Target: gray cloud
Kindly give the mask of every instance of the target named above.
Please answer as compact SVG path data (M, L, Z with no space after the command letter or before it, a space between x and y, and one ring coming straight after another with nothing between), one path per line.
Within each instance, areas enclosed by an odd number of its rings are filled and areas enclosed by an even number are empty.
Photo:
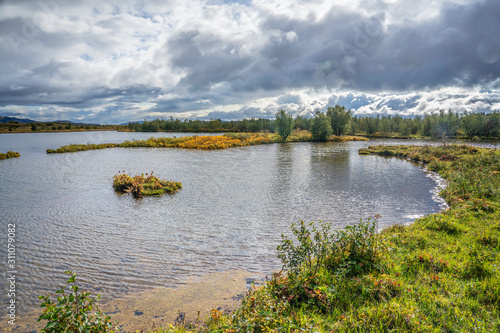
M42 120L50 117L101 122L122 122L150 117L189 114L194 117L272 117L278 109L284 108L296 114L308 114L332 104L341 104L360 112L387 112L421 114L442 106L480 111L499 109L498 93L500 77L500 3L495 0L396 2L358 0L346 6L319 0L304 2L297 0L279 4L260 1L189 0L185 2L141 1L48 0L35 3L24 1L4 1L0 6L0 114L30 115Z

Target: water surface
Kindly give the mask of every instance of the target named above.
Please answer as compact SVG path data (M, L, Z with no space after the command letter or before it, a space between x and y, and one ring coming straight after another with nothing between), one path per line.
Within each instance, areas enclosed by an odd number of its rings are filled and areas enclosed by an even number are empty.
M275 250L280 241L280 234L290 234L288 227L292 222L325 220L336 229L380 213L380 226L411 221L416 217L440 210L430 191L437 185L420 166L399 159L357 155L357 150L373 142L274 144L214 151L142 148L121 148L64 154L46 154L44 150L72 143L119 142L150 137L150 133L87 132L83 133L0 134L0 151L14 150L21 153L21 158L0 161L0 195L1 227L5 230L8 223L16 223L18 287L17 299L21 311L39 307L38 295L52 292L65 281L64 270L70 269L78 273L80 283L85 287L104 296L119 296L159 286L176 286L189 278L209 273L237 270L257 272L270 272L281 267ZM135 174L152 171L160 177L182 182L184 189L173 195L137 200L128 195L119 195L112 189L112 178L119 171ZM155 136L180 136L180 133L154 133ZM0 255L6 259L6 249L1 246ZM379 139L378 143L399 143Z

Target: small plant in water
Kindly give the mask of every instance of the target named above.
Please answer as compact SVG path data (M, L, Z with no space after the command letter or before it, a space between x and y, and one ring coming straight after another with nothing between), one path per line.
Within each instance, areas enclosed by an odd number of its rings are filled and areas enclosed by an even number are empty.
M125 173L119 173L114 176L113 188L117 191L122 191L130 193L135 197L152 196L158 196L166 193L170 194L176 192L182 188L182 183L170 181L165 180L161 180L155 176L153 176L153 172L149 175L144 176L144 174L131 177Z
M64 273L71 275L67 282L70 286L71 291L68 293L65 286L55 292L59 295L56 302L51 301L50 295L38 296L42 301L41 307L45 308L39 317L38 321L44 320L48 321L42 332L52 333L67 332L90 332L90 333L118 331L117 322L114 327L109 316L105 316L96 304L100 300L100 296L92 297L90 292L81 291L76 283L76 274L71 271L67 271ZM94 315L90 314L93 310Z

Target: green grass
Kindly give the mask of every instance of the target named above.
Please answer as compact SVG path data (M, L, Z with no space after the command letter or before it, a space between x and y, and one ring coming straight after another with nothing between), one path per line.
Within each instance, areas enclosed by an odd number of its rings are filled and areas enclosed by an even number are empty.
M8 151L5 155L5 153L0 153L0 160L5 159L17 157L20 157L20 154L17 152L12 151Z
M276 274L261 287L249 292L237 310L228 316L213 312L211 317L201 325L170 326L154 332L181 332L196 331L219 332L483 332L500 332L500 192L500 151L452 145L444 147L408 146L372 146L360 153L401 157L423 162L446 179L450 184L442 193L450 206L449 210L419 219L409 226L395 225L376 234L372 221L362 222L357 226L337 231L330 231L328 226L302 223L292 227L297 238L293 241L284 237L277 254L283 260L283 270Z

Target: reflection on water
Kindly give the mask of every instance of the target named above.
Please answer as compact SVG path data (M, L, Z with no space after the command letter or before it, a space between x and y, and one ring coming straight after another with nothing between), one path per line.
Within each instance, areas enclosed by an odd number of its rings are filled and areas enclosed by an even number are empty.
M165 149L122 148L66 154L45 155L45 149L72 143L120 142L129 139L149 138L150 133L98 132L0 135L0 151L12 150L21 152L22 157L0 162L0 206L3 229L9 223L17 223L17 244L18 298L22 311L40 306L35 296L53 291L66 280L63 270L70 269L78 273L83 286L101 294L117 296L158 286L176 286L190 277L217 272L237 270L260 272L269 272L280 268L275 250L280 241L280 233L289 234L289 225L301 219L310 221L323 219L337 228L377 214L381 214L380 225L410 221L415 217L440 210L430 193L435 184L422 169L402 160L358 155L357 150L370 144L366 142L277 144L212 151ZM139 200L115 193L112 187L112 178L119 170L134 174L153 171L159 177L183 182L183 190L173 195ZM5 250L2 246L0 254L5 259Z

